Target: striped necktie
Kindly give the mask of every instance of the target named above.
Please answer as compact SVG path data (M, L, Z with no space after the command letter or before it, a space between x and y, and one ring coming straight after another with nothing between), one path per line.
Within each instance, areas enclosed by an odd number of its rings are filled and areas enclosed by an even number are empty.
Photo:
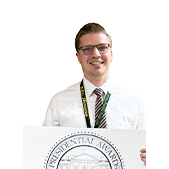
M103 97L102 99L103 90L99 88L97 88L93 91L97 96L95 104L95 124L96 122L96 121L100 112L101 108L103 104ZM106 117L106 113L104 112L99 123L98 128L107 128Z

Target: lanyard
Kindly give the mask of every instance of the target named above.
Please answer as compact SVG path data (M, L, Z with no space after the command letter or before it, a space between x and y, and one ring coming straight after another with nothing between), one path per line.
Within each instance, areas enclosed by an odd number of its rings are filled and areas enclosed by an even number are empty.
M83 81L83 79L80 84L80 88L82 101L84 112L86 120L87 128L91 128L90 120L89 116L87 103L86 98L84 86ZM97 119L95 123L95 124L94 128L98 128L99 123L101 120L101 118L107 106L107 104L109 100L111 94L108 92L110 91L108 91L102 106Z

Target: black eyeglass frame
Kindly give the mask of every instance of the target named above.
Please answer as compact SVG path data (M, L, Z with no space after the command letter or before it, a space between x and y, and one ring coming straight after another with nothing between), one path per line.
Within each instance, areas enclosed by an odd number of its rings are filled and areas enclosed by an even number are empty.
M79 47L78 50L82 50L85 55L91 55L92 54L95 47L99 50L99 52L103 54L107 52L108 50L105 52L100 51L98 48L98 46L103 45L108 45L106 46L110 47L110 44L106 43L107 44L103 44L93 45L88 45ZM83 47L92 47L92 49L91 53L87 54L84 53Z

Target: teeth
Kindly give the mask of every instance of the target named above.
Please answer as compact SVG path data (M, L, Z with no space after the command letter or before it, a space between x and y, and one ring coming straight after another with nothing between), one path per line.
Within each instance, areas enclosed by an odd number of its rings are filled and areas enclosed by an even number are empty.
M102 64L102 62L93 62L90 64Z

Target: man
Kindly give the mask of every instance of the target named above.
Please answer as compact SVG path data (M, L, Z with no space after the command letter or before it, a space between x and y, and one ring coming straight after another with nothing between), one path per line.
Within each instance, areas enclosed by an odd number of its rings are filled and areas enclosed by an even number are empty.
M81 82L71 86L65 90L58 93L53 97L47 111L46 117L43 125L48 126L80 127L89 127L119 129L145 129L145 114L142 102L138 96L112 81L109 72L110 64L113 60L112 43L111 37L107 33L104 28L100 25L95 23L90 23L83 26L78 33L75 40L76 55L80 64L81 64L84 75L84 77ZM141 149L141 159L146 166L146 149Z

